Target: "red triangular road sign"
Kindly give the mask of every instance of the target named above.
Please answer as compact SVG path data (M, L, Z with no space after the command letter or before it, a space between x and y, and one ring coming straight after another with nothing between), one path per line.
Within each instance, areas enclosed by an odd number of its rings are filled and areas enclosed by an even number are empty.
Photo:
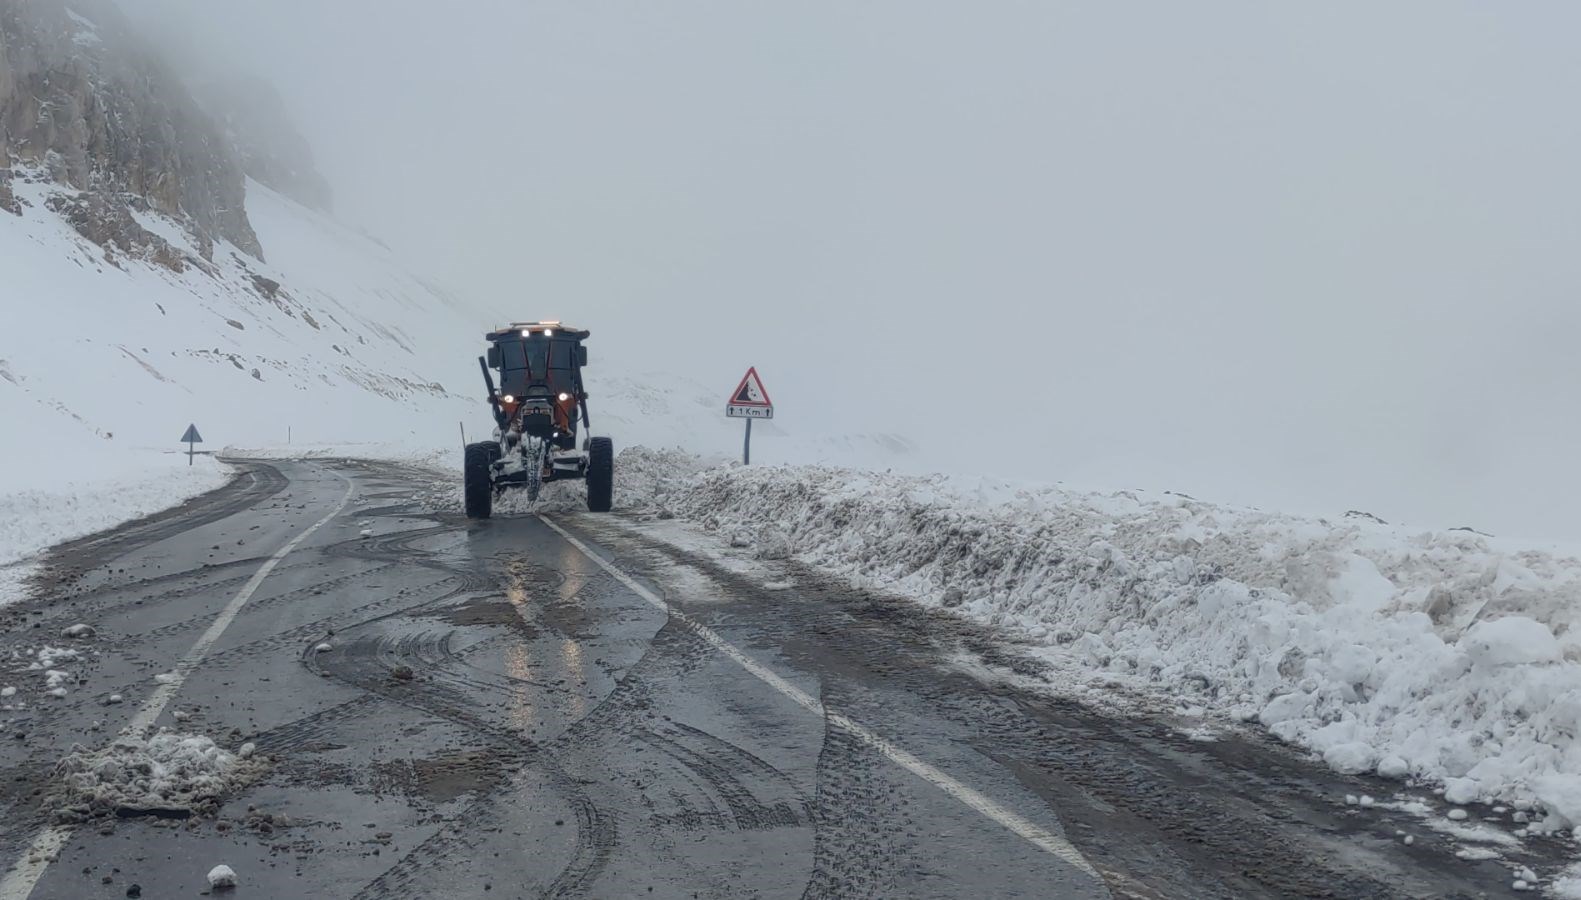
M732 394L730 405L769 408L773 405L754 366L750 367L737 389Z

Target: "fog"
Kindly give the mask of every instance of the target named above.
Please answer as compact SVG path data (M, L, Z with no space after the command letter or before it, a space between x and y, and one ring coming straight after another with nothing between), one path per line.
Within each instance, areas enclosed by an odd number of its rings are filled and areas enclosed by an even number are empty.
M786 430L899 431L927 447L912 465L1109 488L1172 489L1215 500L1334 515L1353 508L1423 526L1467 525L1502 534L1579 538L1576 397L1581 276L1581 55L1574 51L1581 7L1562 3L1129 4L1030 2L573 3L380 0L121 0L128 11L166 39L274 80L316 151L342 218L369 228L442 283L515 317L559 317L591 327L597 360L697 377L727 393L748 363L762 371Z

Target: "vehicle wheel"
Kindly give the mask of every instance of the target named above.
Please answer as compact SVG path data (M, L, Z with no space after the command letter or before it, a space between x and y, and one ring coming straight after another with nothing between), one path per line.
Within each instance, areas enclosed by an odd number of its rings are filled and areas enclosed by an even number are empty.
M498 445L493 443L476 443L466 446L464 461L464 504L467 517L477 519L487 519L491 516L494 490L491 475L491 468L499 453Z
M586 475L588 507L591 512L609 512L612 507L612 494L614 467L614 454L612 440L606 437L595 437L590 440L588 465Z

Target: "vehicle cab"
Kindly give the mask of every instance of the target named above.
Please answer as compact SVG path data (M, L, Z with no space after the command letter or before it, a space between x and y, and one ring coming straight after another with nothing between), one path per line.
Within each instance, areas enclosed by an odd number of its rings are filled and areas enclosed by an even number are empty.
M590 331L568 327L557 321L512 322L485 335L491 344L487 356L488 367L499 371L499 399L503 418L502 427L516 424L521 433L552 440L559 446L574 447L579 406L586 398L580 371L587 361L587 349L581 342L590 336Z

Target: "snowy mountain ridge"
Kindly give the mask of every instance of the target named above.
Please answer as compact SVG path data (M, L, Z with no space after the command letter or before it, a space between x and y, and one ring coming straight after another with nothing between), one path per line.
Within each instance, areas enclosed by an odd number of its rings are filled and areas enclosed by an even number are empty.
M493 318L405 271L391 250L245 176L253 171L320 208L328 206L328 191L284 115L253 87L212 83L204 107L108 0L37 0L0 6L0 295L8 325L0 335L0 453L13 462L0 476L0 566L59 540L159 509L219 483L224 473L214 465L188 467L171 451L188 424L196 424L207 447L354 438L433 446L471 411L461 392L478 332ZM261 108L233 116L238 104Z
M177 76L146 46L109 0L39 0L0 5L0 208L20 215L19 200L10 186L13 166L43 170L51 180L74 189L76 195L55 202L81 234L102 245L144 243L143 235L127 215L133 208L152 209L190 222L205 260L212 240L225 240L256 257L262 253L246 213L242 167L236 148L187 93Z
M305 437L320 428L333 435L359 423L358 404L395 401L414 411L463 399L435 374L448 368L453 385L465 370L475 322L486 318L396 267L388 251L255 183L248 186L252 214L277 250L276 261L265 262L221 240L206 261L190 224L148 209L131 213L145 240L129 245L96 245L54 212L69 194L43 176L23 170L13 184L22 214L0 218L8 279L18 317L0 356L11 390L67 416L101 439L157 445L168 443L169 422L155 425L149 413L186 409L186 417L205 420L216 434L256 441L299 422ZM454 337L445 356L434 348L448 333ZM115 385L114 402L104 402L108 385Z

